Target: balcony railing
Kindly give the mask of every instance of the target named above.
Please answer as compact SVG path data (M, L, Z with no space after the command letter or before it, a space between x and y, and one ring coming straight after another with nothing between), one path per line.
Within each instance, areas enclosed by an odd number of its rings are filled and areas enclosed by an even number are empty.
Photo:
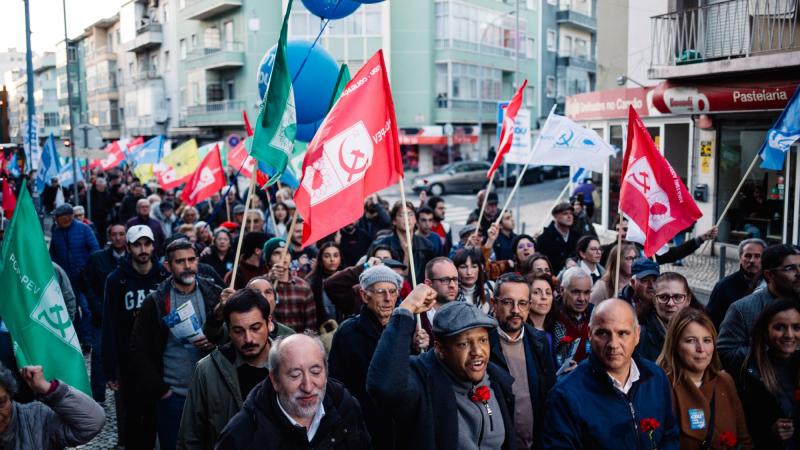
M184 124L192 126L241 124L241 111L246 108L246 102L241 100L222 100L193 106L185 107L182 112L182 117Z
M116 77L115 75L110 75L106 77L101 77L91 78L87 79L87 90L89 94L100 94L110 92L116 92L118 87Z
M132 81L137 82L147 81L152 80L158 80L162 78L160 72L155 68L150 68L141 70L133 76L131 77Z
M651 66L672 66L724 59L744 57L756 54L773 53L795 50L800 50L800 29L798 23L800 4L797 0L730 0L722 2L651 17Z
M566 23L591 32L596 31L597 25L597 19L583 13L571 9L567 6L556 12L556 20L558 24Z
M155 22L149 22L137 28L135 38L125 44L125 50L131 52L138 52L148 50L161 45L163 41L162 24Z
M568 66L575 67L592 72L596 72L596 61L582 54L570 54L559 54L557 61L557 66Z
M201 68L209 70L216 69L227 69L244 66L244 44L240 42L222 42L219 47L211 47L199 48L189 53L186 64L188 69L197 69Z
M114 51L110 50L106 47L100 47L91 52L86 53L85 64L88 65L92 65L99 62L106 60L117 60L117 55Z
M242 0L187 0L183 12L189 20L208 20L227 12L242 6Z

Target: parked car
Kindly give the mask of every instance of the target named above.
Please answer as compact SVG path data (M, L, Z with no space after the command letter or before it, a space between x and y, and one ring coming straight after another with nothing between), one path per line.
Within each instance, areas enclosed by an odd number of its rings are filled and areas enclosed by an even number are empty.
M488 182L486 175L491 166L490 162L482 161L459 161L442 167L438 172L416 176L413 180L412 188L415 193L425 191L432 195L441 195L447 193L475 193L487 186ZM496 175L493 188L499 186L503 179L503 167L501 166ZM513 183L510 176L509 183Z

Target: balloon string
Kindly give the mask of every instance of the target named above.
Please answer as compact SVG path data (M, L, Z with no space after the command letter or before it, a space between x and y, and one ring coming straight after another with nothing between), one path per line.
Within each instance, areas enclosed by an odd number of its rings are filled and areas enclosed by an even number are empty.
M325 19L323 24L318 34L313 42L311 46L308 50L297 72L292 80L292 84L294 84L301 73L314 48L317 44L330 21L330 19ZM336 6L334 10L338 9L341 0L338 0Z

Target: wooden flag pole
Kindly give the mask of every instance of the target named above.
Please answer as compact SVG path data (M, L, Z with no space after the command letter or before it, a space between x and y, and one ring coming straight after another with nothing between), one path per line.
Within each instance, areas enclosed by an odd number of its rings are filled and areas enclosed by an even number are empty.
M489 194L491 190L495 177L497 170L492 175L485 191L484 197L480 211L477 222L477 226L472 236L477 235L480 229L480 224L482 220L484 214L488 199Z
M754 158L738 185L734 191L722 212L718 218L714 226L715 228L719 227L725 216L734 202L744 184L754 167L760 156L761 155L757 153ZM704 244L701 250L701 254L706 251L708 245L714 240L707 240Z
M407 243L407 247L406 251L409 263L409 272L411 276L412 284L412 290L417 284L416 273L413 255L413 250L412 241L413 237L410 230L410 224L408 220L408 211L406 211L407 205L404 184L404 179L401 175L399 182L402 206L401 211L403 210L405 226L405 232ZM417 330L421 330L421 318L418 313L416 316L416 322Z
M548 221L552 219L552 216L548 215L550 210L551 211L559 204L562 197L567 192L571 185L571 181L568 181L566 185L562 190L555 200L550 208L544 212L545 216L541 224L538 229L544 229Z
M621 258L621 252L622 234L621 230L622 226L622 219L618 219L620 226L619 225L620 230L617 231L617 259L615 275L615 291L612 296L615 297L619 294L620 290L620 285L619 287L620 279L620 267L622 263ZM620 217L622 213L620 209L618 209L618 217Z
M225 197L226 212L227 216L225 217L229 220L231 220L231 215L229 199L227 193L227 191Z
M245 213L240 228L240 232L237 241L237 245L232 274L229 287L233 290L235 282L239 263L244 233L245 235L245 225L247 222L247 213L251 203L253 194L255 190L256 180L256 170L253 170L245 203Z
M266 191L266 194L267 202L271 220L273 225L273 228L277 236L277 224L276 222L272 204L271 201L270 193Z

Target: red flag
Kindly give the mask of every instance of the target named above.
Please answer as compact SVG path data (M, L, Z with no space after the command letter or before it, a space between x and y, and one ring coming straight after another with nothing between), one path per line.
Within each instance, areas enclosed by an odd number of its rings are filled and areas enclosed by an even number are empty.
M237 170L241 167L240 174L248 178L252 175L252 171L255 166L255 158L250 157L245 147L245 140L242 140L238 145L228 152L227 161L228 166Z
M214 149L206 155L186 185L182 193L181 198L187 204L193 206L203 201L226 186L226 181L219 150L219 146L215 145Z
M299 212L305 220L302 246L315 241L354 221L363 214L363 202L366 197L399 181L403 174L403 170L394 107L382 52L380 49L362 68L345 87L340 97L328 114L308 147L303 164L301 181L294 198Z
M112 143L107 145L106 149L107 157L101 160L90 160L90 170L99 167L104 171L117 167L125 158L125 156L119 145L119 141L115 141Z
M240 172L249 178L252 174L252 170L256 170L256 184L260 186L264 185L269 181L269 177L260 170L258 169L254 158L250 157L244 146L244 140L240 144L245 153L249 159ZM247 136L252 137L253 135L253 130L250 124L246 111L242 110ZM229 164L233 167L241 167L242 162L241 158L237 164L233 165L230 162L230 152L229 155Z
M633 107L629 107L629 116L626 153L623 163L620 194L620 210L632 219L645 235L644 249L646 257L650 257L678 233L687 228L703 215L700 211L681 179L656 147L650 135Z
M491 179L501 164L506 154L510 151L513 141L513 137L515 125L515 120L518 112L522 104L524 90L527 84L527 78L519 88L505 109L504 117L497 151L495 159L490 169L487 173L487 178Z
M175 188L179 186L183 183L191 179L194 174L190 174L182 178L179 178L176 169L172 167L167 167L166 169L155 173L157 180L160 187L165 190L169 190Z
M9 184L7 179L3 179L2 194L2 207L6 218L10 219L14 212L16 205L16 197L12 191Z

